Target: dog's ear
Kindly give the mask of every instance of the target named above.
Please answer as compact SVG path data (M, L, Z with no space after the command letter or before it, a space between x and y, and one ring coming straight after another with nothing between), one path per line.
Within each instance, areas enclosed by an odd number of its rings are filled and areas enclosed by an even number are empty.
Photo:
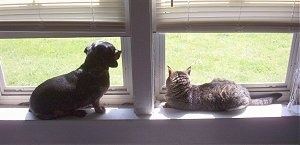
M88 54L87 55L91 52L95 45L93 42L92 44L91 44L84 49L84 53Z
M84 49L84 53L86 53L87 54L89 47L87 47Z

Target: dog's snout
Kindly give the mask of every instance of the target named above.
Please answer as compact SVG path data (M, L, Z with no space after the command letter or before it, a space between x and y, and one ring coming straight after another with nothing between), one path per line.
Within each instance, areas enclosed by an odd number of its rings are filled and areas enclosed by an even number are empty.
M122 51L118 50L115 50L115 59L118 60L120 58Z
M120 50L116 50L115 53L117 54L121 54L122 51Z

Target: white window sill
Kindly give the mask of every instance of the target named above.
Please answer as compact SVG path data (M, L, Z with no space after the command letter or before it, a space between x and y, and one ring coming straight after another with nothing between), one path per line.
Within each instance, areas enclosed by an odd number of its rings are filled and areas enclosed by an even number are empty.
M153 114L149 115L137 116L134 112L134 108L114 108L112 107L106 108L106 113L102 115L96 114L93 109L87 109L88 113L86 117L82 118L72 117L66 117L59 120L129 120L134 119L132 120L138 119L159 120L182 119L204 119L227 118L256 118L275 117L298 116L300 116L299 114L294 114L289 112L286 105L276 104L272 105L264 106L248 106L245 110L236 112L215 112L193 111L184 111L168 108L155 108ZM2 107L0 110L0 120L37 120L37 118L30 113L27 108L20 108ZM300 110L300 104L294 107L298 107Z
M295 115L288 112L286 106L278 104L267 106L250 106L244 112L228 113L214 113L197 111L193 112L180 111L174 109L156 108L151 116L136 116L133 108L107 108L107 112L102 115L95 114L92 109L88 110L89 114L84 118L69 117L58 120L52 121L37 120L32 114L28 112L28 108L0 108L0 133L1 139L0 144L113 144L117 145L122 144L152 144L177 145L214 144L299 144L299 115ZM246 119L238 119L240 118L248 118Z

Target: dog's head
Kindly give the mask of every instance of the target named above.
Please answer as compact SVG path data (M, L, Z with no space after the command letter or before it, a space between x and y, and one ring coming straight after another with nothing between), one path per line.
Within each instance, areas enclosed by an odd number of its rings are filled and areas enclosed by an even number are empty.
M118 66L118 62L116 61L120 58L121 52L122 51L117 50L111 43L103 41L96 41L94 42L85 48L84 52L87 54L87 59L91 59L89 60L94 61L93 63L101 62L104 65L108 67L116 67Z

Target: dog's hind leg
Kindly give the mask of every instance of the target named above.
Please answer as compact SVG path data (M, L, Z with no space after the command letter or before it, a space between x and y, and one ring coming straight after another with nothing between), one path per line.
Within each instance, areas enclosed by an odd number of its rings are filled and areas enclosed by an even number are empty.
M82 118L83 117L85 117L87 113L85 110L74 110L70 112L70 115Z
M74 116L82 118L83 117L87 115L85 114L87 114L85 110L70 110L68 111L55 111L54 113L56 118L59 118L69 116Z
M46 114L48 115L44 114L36 114L35 116L40 119L43 120L51 120L59 118L55 115L53 114Z
M38 118L42 120L50 120L55 119L58 117L54 114L43 114L37 113L33 111L29 108L29 110L28 111Z
M82 118L83 117L87 114L84 110L74 110L70 111L54 111L53 113L49 114L36 114L34 113L36 117L42 120L51 120L60 118L68 116L74 116Z

